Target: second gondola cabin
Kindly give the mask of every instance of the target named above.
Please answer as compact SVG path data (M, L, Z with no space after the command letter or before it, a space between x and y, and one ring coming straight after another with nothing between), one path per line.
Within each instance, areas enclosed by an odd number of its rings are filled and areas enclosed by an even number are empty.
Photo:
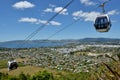
M95 20L94 25L95 29L99 32L108 32L109 31L111 26L111 22L109 16L107 14L104 14L97 16Z

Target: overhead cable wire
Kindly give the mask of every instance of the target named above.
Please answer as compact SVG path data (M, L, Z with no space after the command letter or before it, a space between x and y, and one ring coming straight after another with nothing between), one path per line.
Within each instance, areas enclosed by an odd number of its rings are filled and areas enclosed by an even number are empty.
M44 29L44 28L48 23L49 25L50 20L51 21L60 14L63 10L69 6L70 6L71 2L72 4L74 0L72 0L66 4L61 10L54 15L48 20L47 21L46 23L42 25L29 35L25 38L23 43L22 44L17 46L18 48L22 46L23 46L23 44L27 41L28 41L34 37L37 33L43 29Z
M71 26L80 20L81 19L78 19L69 24L65 26L59 30L54 33L55 34L50 35L47 39L48 40L56 35L67 28Z
M37 29L33 32L27 37L26 36L25 40L30 40L32 38L40 31L51 21L57 16L66 8L75 0L71 0L71 1L66 4L68 5L66 5L57 13L50 18L46 23L42 25Z
M24 42L20 45L19 44L18 48L23 45L25 41L27 41L31 39L40 31L51 21L56 17L66 8L72 3L73 3L74 0L72 0L66 4L59 12L54 15L49 19L48 20L45 24L42 25L37 29L25 38ZM14 49L11 49L10 52L13 52ZM12 53L10 53L11 55L11 57L13 57Z

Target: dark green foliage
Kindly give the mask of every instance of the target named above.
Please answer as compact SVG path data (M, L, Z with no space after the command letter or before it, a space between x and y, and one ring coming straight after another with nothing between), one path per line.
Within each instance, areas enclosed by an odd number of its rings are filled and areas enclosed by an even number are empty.
M18 77L7 75L9 74L1 73L0 71L0 80L54 80L53 75L53 74L46 72L48 71L42 71L44 72L39 71L39 72L33 75L34 76L26 75L25 74L21 72Z
M19 75L19 79L22 80L27 80L27 76L25 74L21 73Z
M10 80L18 80L18 78L16 77L11 77L11 76L7 79Z
M38 73L32 76L31 80L53 80L53 75L47 72L48 71L42 71L44 72L39 71Z
M2 73L0 71L0 80L7 80L8 78L8 74Z

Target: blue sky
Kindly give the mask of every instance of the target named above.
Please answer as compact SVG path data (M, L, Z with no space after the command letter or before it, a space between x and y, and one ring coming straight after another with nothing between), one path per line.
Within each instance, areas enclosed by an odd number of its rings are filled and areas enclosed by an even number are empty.
M107 0L74 0L74 1L71 5L66 8L56 17L45 26L39 33L35 35L32 39L46 39L57 31L58 31L67 25L68 25L77 19L80 18L80 20L64 30L52 37L51 39L79 39L89 37L95 38L97 37L116 38L120 38L120 8L119 3L120 5L120 0L112 0L107 3L105 8L106 10L106 12L110 17L112 21L112 26L109 32L105 33L100 33L96 31L93 25L93 20L94 22L95 17L101 13L101 9L96 7L101 3ZM61 10L70 0L0 0L0 42L2 41L19 40L23 40L29 35L42 25L46 23L46 21L50 19L50 18Z

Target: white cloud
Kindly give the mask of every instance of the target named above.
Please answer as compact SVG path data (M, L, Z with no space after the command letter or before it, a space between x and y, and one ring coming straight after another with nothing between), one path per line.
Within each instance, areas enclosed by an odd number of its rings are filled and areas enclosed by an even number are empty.
M55 6L56 8L56 5L50 4L49 5L49 6L54 8Z
M22 1L15 3L13 6L14 8L19 9L32 8L35 6L35 5L27 1Z
M72 14L73 18L73 19L77 20L75 19L81 19L85 21L94 21L97 16L102 15L100 14L102 13L93 11L89 12L84 12L81 10L79 11L77 11ZM120 12L119 12L116 10L110 10L112 11L107 11L109 12L105 14L109 15L116 15L120 14Z
M54 10L55 14L56 13L60 12L62 9L64 10L59 14L68 15L67 9L64 9L62 8L64 7L56 7Z
M19 20L17 21L21 22L24 22L35 23L38 21L36 18L31 18L25 17L27 18L22 18Z
M81 3L86 5L87 6L94 5L97 4L89 0L80 0Z
M120 12L117 11L117 10L114 10L110 11L106 14L111 15L120 14Z
M61 23L54 21L50 21L50 24L53 25L59 25L57 26L61 25Z
M62 15L68 15L68 12L67 9L63 9L63 7L47 8L43 11L47 13L51 12L51 13L53 12L53 13L59 13L60 12L60 14L62 14ZM62 9L63 9L63 10ZM62 10L62 11L61 10ZM61 12L60 11L61 11Z
M53 12L52 8L47 8L43 11L46 12Z
M44 24L49 25L57 26L61 25L61 23L56 21L51 21L47 24L46 24L47 22L47 20L43 20L35 18L31 18L25 17L26 18L22 18L17 21L21 22L25 22L37 24Z
M82 18L84 21L94 21L96 17L97 16L101 14L98 12L93 11L91 12L84 12L81 10L79 11L77 11L72 14L73 18L76 19Z
M48 22L45 20L41 20L39 18L37 24L45 24ZM47 24L47 25L48 25L49 24Z

